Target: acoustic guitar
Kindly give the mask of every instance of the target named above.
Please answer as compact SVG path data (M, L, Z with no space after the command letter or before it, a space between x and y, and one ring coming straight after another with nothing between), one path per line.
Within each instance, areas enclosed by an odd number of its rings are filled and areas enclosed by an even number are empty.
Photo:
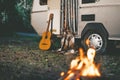
M53 14L51 13L49 17L48 25L47 28L45 32L43 32L42 37L42 38L39 44L39 48L42 50L48 50L51 46L51 31L49 31L49 27L50 23L53 18Z

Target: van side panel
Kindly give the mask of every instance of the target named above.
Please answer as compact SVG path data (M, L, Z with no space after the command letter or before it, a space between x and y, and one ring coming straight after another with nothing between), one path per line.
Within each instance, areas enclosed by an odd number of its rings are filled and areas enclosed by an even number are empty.
M102 23L105 27L109 34L109 39L113 39L115 40L120 39L120 30L119 32L120 28L120 0L94 0L98 2L82 4L82 0L79 1L81 1L79 7L79 15L80 13L79 18L79 23L80 21L79 26L79 35L80 35L86 24L89 23L94 22L92 23L97 22Z
M42 35L43 32L46 31L47 25L47 12L35 12L37 13L32 13L31 16L31 23L33 27L38 34L38 35ZM43 15L45 16L40 16Z
M58 34L60 34L60 0L49 0L47 1L47 5L42 5L38 4L41 3L39 1L41 0L33 0L33 4L31 16L31 23L33 27L38 34L39 35L41 36L43 32L45 32L47 28L48 24L49 15L52 13L54 14L53 21L53 33ZM50 28L51 24L50 23L49 30L51 27Z
M48 14L48 11L47 13L48 9L48 6L46 5L42 6L39 4L39 0L34 0L33 3L33 5L31 15L31 23L33 27L38 34L38 35L42 35L43 32L46 31L47 25L47 20L48 16L47 18Z

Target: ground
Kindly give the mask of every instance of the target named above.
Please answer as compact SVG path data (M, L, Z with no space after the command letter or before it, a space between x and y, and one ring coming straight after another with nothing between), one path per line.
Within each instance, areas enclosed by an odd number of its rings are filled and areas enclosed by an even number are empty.
M33 37L22 36L14 35L15 36L7 37L1 37L0 40L0 80L57 80L60 78L60 74L63 70L65 72L69 69L69 65L72 59L74 59L77 55L78 54L72 55L63 55L56 52L51 51L53 50L44 51L40 50L38 46L39 45L40 37L33 36ZM101 64L101 70L102 76L105 76L111 78L110 80L114 78L114 80L120 80L120 76L119 78L120 72L120 57L119 59L120 54L116 55L116 53L120 53L120 50L119 52L115 52L111 50L107 52L111 54L99 55L97 55L95 61Z

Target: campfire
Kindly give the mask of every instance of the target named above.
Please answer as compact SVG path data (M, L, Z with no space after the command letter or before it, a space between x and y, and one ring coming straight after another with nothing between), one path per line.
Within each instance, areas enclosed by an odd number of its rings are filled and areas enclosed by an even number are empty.
M87 50L87 54L86 55L81 47L79 50L79 56L75 58L75 59L71 61L70 68L68 71L69 72L64 73L66 72L61 72L61 79L59 80L81 80L81 77L100 77L101 75L99 70L100 66L100 64L96 64L94 61L94 60L96 53L95 49L94 48L90 48ZM89 44L89 41L86 41L86 44Z

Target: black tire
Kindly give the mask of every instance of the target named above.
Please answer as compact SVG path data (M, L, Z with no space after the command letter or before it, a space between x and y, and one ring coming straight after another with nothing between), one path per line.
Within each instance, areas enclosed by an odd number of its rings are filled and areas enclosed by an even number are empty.
M106 36L101 32L92 31L88 31L83 37L82 39L82 43L83 47L85 50L85 52L88 48L93 47L96 49L96 53L102 53L102 54L106 51L107 45L108 39L107 41L107 36ZM86 40L88 39L89 41L89 45L86 44Z

